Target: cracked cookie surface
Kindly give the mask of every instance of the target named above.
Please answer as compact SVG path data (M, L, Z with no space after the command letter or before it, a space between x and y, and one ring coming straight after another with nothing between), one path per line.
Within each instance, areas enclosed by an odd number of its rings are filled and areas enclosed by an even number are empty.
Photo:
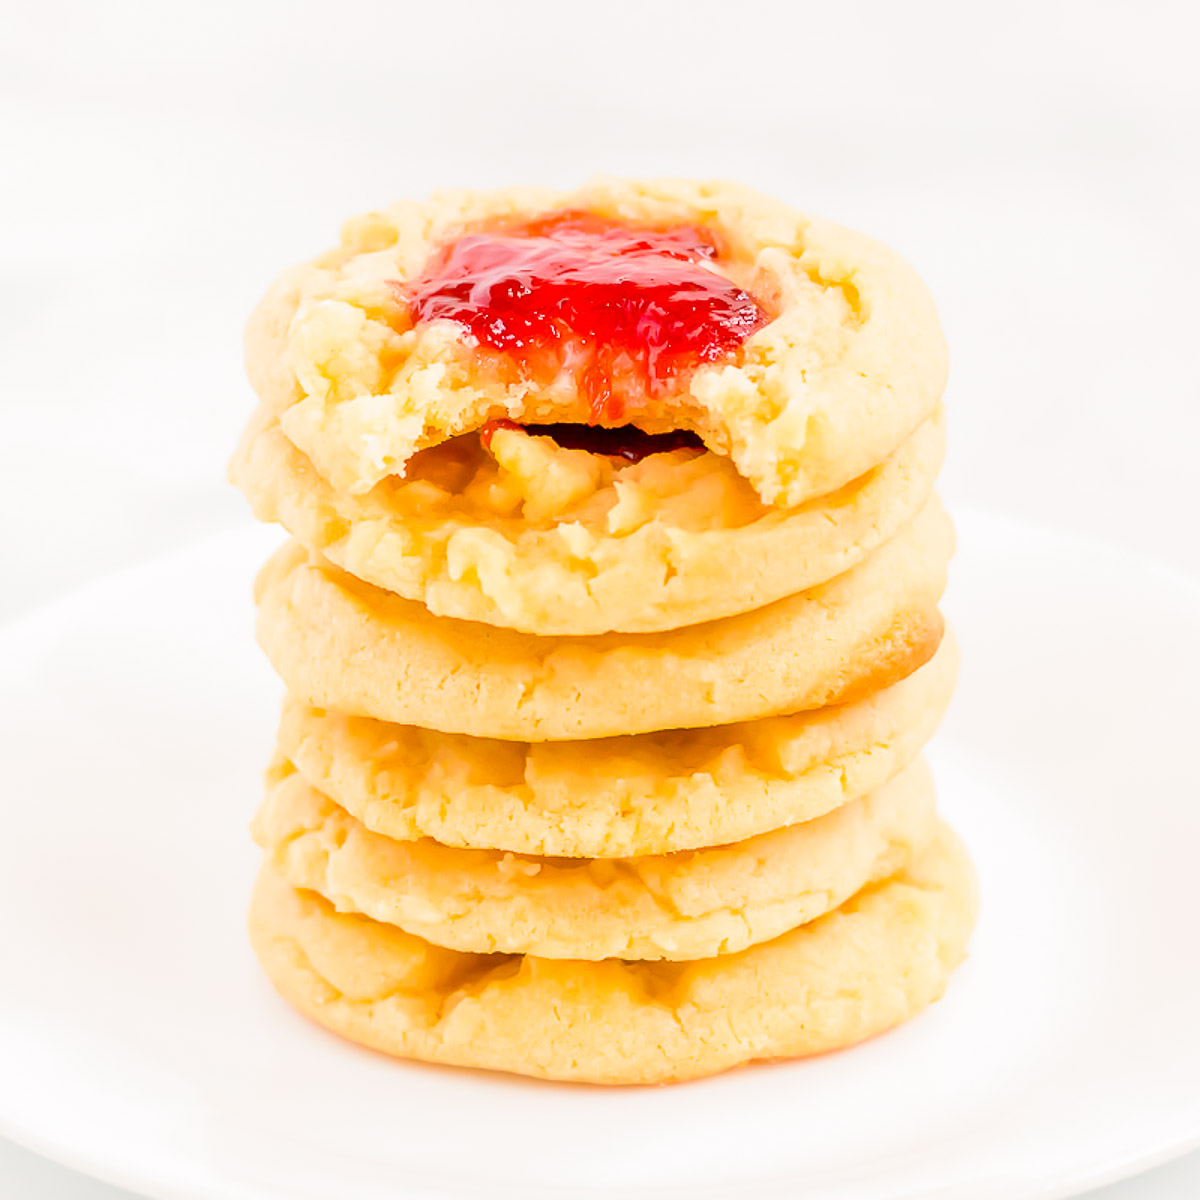
M935 500L912 522L852 569L822 586L739 616L656 634L607 634L589 638L541 638L485 625L436 617L421 605L372 588L290 542L267 562L256 585L259 642L292 693L317 707L448 732L523 741L569 740L724 724L851 701L905 677L932 657L942 637L943 623L937 608L954 542L950 521Z
M818 918L873 881L892 876L925 847L935 828L934 790L927 767L919 761L887 784L817 819L735 843L674 854L623 859L565 859L446 847L429 839L398 841L372 832L282 764L254 823L255 836L272 868L290 885L319 893L341 912L356 912L399 927L434 944L473 953L526 953L548 958L697 959L735 952Z
M853 566L915 516L928 499L944 452L944 421L940 409L884 461L832 493L787 509L765 504L723 455L680 449L632 462L557 445L549 436L531 436L521 429L496 431L484 446L477 435L466 435L416 455L403 478L389 477L363 495L338 492L324 480L266 411L250 424L231 470L260 520L278 521L304 545L360 579L426 605L435 614L549 636L662 630L734 615L822 583Z
M285 704L277 741L277 756L293 763L301 775L373 831L403 841L427 836L449 846L551 856L630 857L721 845L824 815L848 800L882 786L914 759L938 725L950 698L957 673L958 650L949 632L931 660L903 680L849 704L735 725L575 742L507 742L442 733L315 709L289 698Z
M266 972L282 995L299 1010L343 1036L392 1055L563 1080L608 1084L665 1082L711 1074L751 1060L816 1054L863 1041L906 1020L941 996L950 974L962 959L977 909L973 871L957 838L942 825L929 849L893 878L865 888L836 910L780 936L732 955L683 963L557 960L525 955L473 955L438 947L403 931L359 915L338 913L315 893L292 888L268 867L260 876L249 917L252 942Z

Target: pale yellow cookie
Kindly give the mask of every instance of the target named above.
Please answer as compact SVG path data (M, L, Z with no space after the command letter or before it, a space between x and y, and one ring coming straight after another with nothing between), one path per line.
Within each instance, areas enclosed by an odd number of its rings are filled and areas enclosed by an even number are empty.
M428 836L446 845L540 855L613 858L667 853L739 841L770 830L820 817L850 799L880 787L911 762L932 735L950 699L957 671L958 650L948 633L931 661L903 680L852 703L736 725L589 741L528 743L475 738L351 717L287 701L278 737L278 756L293 763L304 778L375 832L403 841Z
M767 506L724 456L689 449L657 454L636 463L558 446L550 437L534 437L519 429L497 431L486 451L475 434L456 439L413 457L404 478L388 477L363 496L336 492L264 412L249 426L231 471L261 520L281 522L300 542L362 580L425 604L433 613L546 635L657 631L740 613L824 582L852 566L912 518L928 500L944 451L944 422L939 410L887 459L843 488L790 509Z
M414 325L391 284L417 277L433 249L475 222L573 209L640 223L705 225L721 235L730 252L714 266L757 297L774 318L746 341L730 361L702 365L668 403L649 401L629 418L651 433L679 427L696 431L710 448L728 456L765 502L793 506L841 487L884 460L931 415L945 385L946 351L932 300L912 269L894 253L870 239L729 182L598 180L570 194L534 189L441 193L426 202L402 202L346 224L339 247L284 276L265 297L247 331L247 366L251 381L290 439L338 491L364 493L390 474L401 474L414 452L503 416L521 422L590 420L590 403L568 371L550 388L486 371L472 342L455 323L443 320Z
M371 832L284 765L254 821L254 834L271 867L291 886L318 892L340 911L362 913L448 948L477 953L526 953L548 958L698 959L736 952L821 916L869 883L893 875L926 846L935 828L934 790L928 770L920 761L874 793L852 800L824 817L733 844L668 855L626 859L558 859L446 847L429 839L400 842Z
M962 960L976 913L975 880L964 850L944 826L927 852L889 881L866 888L830 914L737 954L687 963L585 962L502 955L474 955L448 950L363 916L338 913L315 893L292 889L267 867L260 876L250 915L251 940L267 974L287 1000L326 1028L392 1055L557 1079L606 1084L663 1082L711 1074L754 1059L805 1056L852 1045L899 1024L942 996L952 969Z
M759 610L679 630L653 634L607 634L592 638L540 638L494 627L436 617L421 605L367 585L289 542L264 566L257 584L259 642L293 694L317 707L450 732L524 741L565 740L724 724L853 700L904 677L931 658L944 630L937 608L954 539L946 514L933 502L917 519L851 570L829 583Z

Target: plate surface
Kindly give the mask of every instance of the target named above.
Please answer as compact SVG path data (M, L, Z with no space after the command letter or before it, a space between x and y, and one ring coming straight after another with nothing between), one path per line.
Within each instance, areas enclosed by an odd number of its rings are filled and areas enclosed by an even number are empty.
M257 528L217 539L94 584L0 633L0 947L0 1131L64 1163L153 1196L186 1200L400 1200L492 1196L797 1197L813 1200L1024 1200L1068 1196L1173 1156L1200 1142L1200 910L1194 884L1200 813L1195 731L1200 712L1200 585L1167 569L1100 546L982 515L959 517L960 545L947 604L965 654L960 694L932 753L943 809L968 842L979 870L984 908L970 956L943 1002L911 1024L862 1047L808 1062L760 1066L673 1088L598 1090L393 1062L339 1041L290 1012L260 975L243 934L244 908L257 857L246 831L272 738L280 687L251 641L250 579L277 536Z

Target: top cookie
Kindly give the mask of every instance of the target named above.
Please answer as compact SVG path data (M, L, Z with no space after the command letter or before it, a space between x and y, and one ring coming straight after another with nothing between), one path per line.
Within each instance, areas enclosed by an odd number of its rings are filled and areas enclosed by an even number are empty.
M362 494L390 475L402 475L413 453L502 418L524 423L635 424L650 434L686 430L729 459L766 504L796 505L842 486L885 459L932 414L945 383L946 354L933 305L921 282L903 261L876 242L730 183L596 181L571 194L529 189L438 194L427 202L403 202L347 223L338 248L280 278L256 311L246 336L250 380L288 438L337 491ZM646 368L604 351L599 392L597 359L561 354L549 365L528 355L519 363L481 343L481 333L445 302L420 305L421 281L470 234L567 225L582 219L601 221L679 246L667 254L692 294L719 314L721 337L680 355L641 393L619 381Z

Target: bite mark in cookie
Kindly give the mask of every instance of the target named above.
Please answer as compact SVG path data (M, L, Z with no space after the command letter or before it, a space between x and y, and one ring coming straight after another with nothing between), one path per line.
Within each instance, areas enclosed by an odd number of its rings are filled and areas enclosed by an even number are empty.
M247 333L247 363L252 382L284 433L336 490L361 495L389 476L404 477L414 454L503 417L525 425L567 422L635 425L652 434L688 429L731 462L767 505L794 506L842 487L889 455L931 415L945 382L945 349L930 298L908 267L877 243L736 186L716 183L599 180L571 194L524 190L442 194L427 202L405 202L346 224L340 246L283 277L262 302ZM447 313L413 313L408 298L440 250L470 231L561 221L564 210L628 230L701 230L715 238L716 254L708 259L695 242L675 249L693 261L659 257L719 292L720 337L704 319L692 331L707 335L663 345L645 307L621 311L625 330L640 337L633 354L610 338L569 338L511 353L494 349ZM663 391L644 385L658 377Z

